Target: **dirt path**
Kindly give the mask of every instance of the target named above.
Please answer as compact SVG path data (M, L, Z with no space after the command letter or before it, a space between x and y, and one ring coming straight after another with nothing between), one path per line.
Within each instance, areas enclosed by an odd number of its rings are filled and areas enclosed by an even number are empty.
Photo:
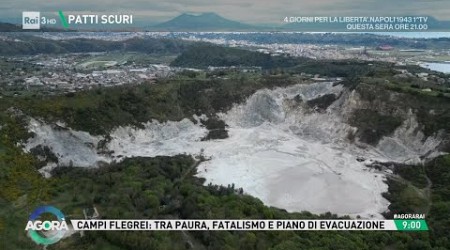
M427 175L425 175L425 177L427 181L427 185L423 190L428 202L426 211L425 212L426 215L428 215L430 211L432 204L432 193L431 189L432 187L432 183L430 179L429 179Z

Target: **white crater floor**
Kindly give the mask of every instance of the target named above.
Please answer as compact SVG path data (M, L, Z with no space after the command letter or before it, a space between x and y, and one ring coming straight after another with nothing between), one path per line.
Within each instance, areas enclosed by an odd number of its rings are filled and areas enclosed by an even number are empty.
M180 122L171 122L163 124L153 123L146 125L150 129L138 130L127 128L119 128L111 134L112 140L109 145L109 149L114 151L114 155L127 156L143 156L174 155L182 153L198 154L202 151L210 160L201 164L198 169L198 176L206 179L206 183L226 185L234 183L236 187L242 187L246 193L259 198L266 204L292 211L308 211L316 213L331 212L343 215L370 217L380 217L380 213L386 210L388 203L380 194L387 191L387 185L383 182L385 178L384 174L374 172L356 160L356 155L367 154L348 144L342 145L335 143L323 143L320 138L312 138L304 139L297 133L299 128L291 126L300 124L294 116L303 116L295 112L290 113L282 101L300 94L304 100L315 98L320 94L339 92L341 87L333 87L330 82L310 85L300 85L290 88L271 91L263 90L250 97L246 104L237 106L222 117L229 126L229 139L206 141L199 140L207 133L205 129L186 119ZM329 133L331 123L325 129L318 124L315 134L338 137L346 135ZM316 127L314 119L307 122L310 130ZM345 129L340 130L345 134Z
M301 139L288 132L282 131L270 125L263 125L253 129L230 129L230 137L227 142L205 148L205 155L213 155L211 160L200 165L198 176L206 178L207 182L225 185L233 183L238 187L242 187L245 192L261 199L265 204L285 209L289 211L310 211L316 213L331 211L338 214L359 215L366 217L377 216L386 209L388 202L381 197L381 193L387 191L387 185L383 183L384 175L373 172L356 160L355 156L348 153L343 149L336 149L328 145Z

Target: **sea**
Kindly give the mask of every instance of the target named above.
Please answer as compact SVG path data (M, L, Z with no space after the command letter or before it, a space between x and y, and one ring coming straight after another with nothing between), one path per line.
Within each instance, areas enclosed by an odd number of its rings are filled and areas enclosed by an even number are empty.
M428 68L428 69L436 71L441 72L448 74L450 74L450 60L449 62L437 63L433 63L429 62L421 64L420 65L421 67Z

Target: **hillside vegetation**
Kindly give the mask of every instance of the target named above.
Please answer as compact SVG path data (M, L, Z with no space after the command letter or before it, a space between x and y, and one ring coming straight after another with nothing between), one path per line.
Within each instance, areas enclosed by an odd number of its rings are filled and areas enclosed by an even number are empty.
M68 40L50 40L28 35L20 35L19 37L11 36L12 39L0 40L0 55L4 56L9 55L23 55L46 54L78 53L85 52L97 52L120 51L127 51L140 52L150 54L178 54L185 50L189 44L188 42L177 40L164 39L146 38L134 38L123 41L111 41L88 39L81 38Z
M235 103L239 103L259 89L264 87L271 88L278 86L285 86L298 82L295 78L287 76L258 76L250 74L231 74L228 79L205 79L203 75L196 78L190 78L182 75L170 79L160 80L155 84L148 83L137 86L123 86L111 88L98 88L91 91L79 92L70 97L64 96L41 96L5 99L0 104L5 109L14 106L33 117L40 117L53 122L60 120L64 121L72 128L89 132L93 134L105 134L117 126L132 125L139 126L144 122L154 119L162 122L169 120L180 120L184 118L191 118L195 114L199 115L204 114L211 118L215 117L217 112L227 111Z

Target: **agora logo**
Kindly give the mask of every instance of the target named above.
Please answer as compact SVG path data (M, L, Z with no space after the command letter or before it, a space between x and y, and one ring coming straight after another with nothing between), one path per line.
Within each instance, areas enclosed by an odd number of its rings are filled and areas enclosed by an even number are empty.
M69 229L63 213L58 209L52 206L41 206L36 209L32 212L26 225L25 229L30 237L35 243L43 245L48 245L53 244L57 242L63 238L68 229ZM46 214L56 218L54 220L44 220L40 219Z

